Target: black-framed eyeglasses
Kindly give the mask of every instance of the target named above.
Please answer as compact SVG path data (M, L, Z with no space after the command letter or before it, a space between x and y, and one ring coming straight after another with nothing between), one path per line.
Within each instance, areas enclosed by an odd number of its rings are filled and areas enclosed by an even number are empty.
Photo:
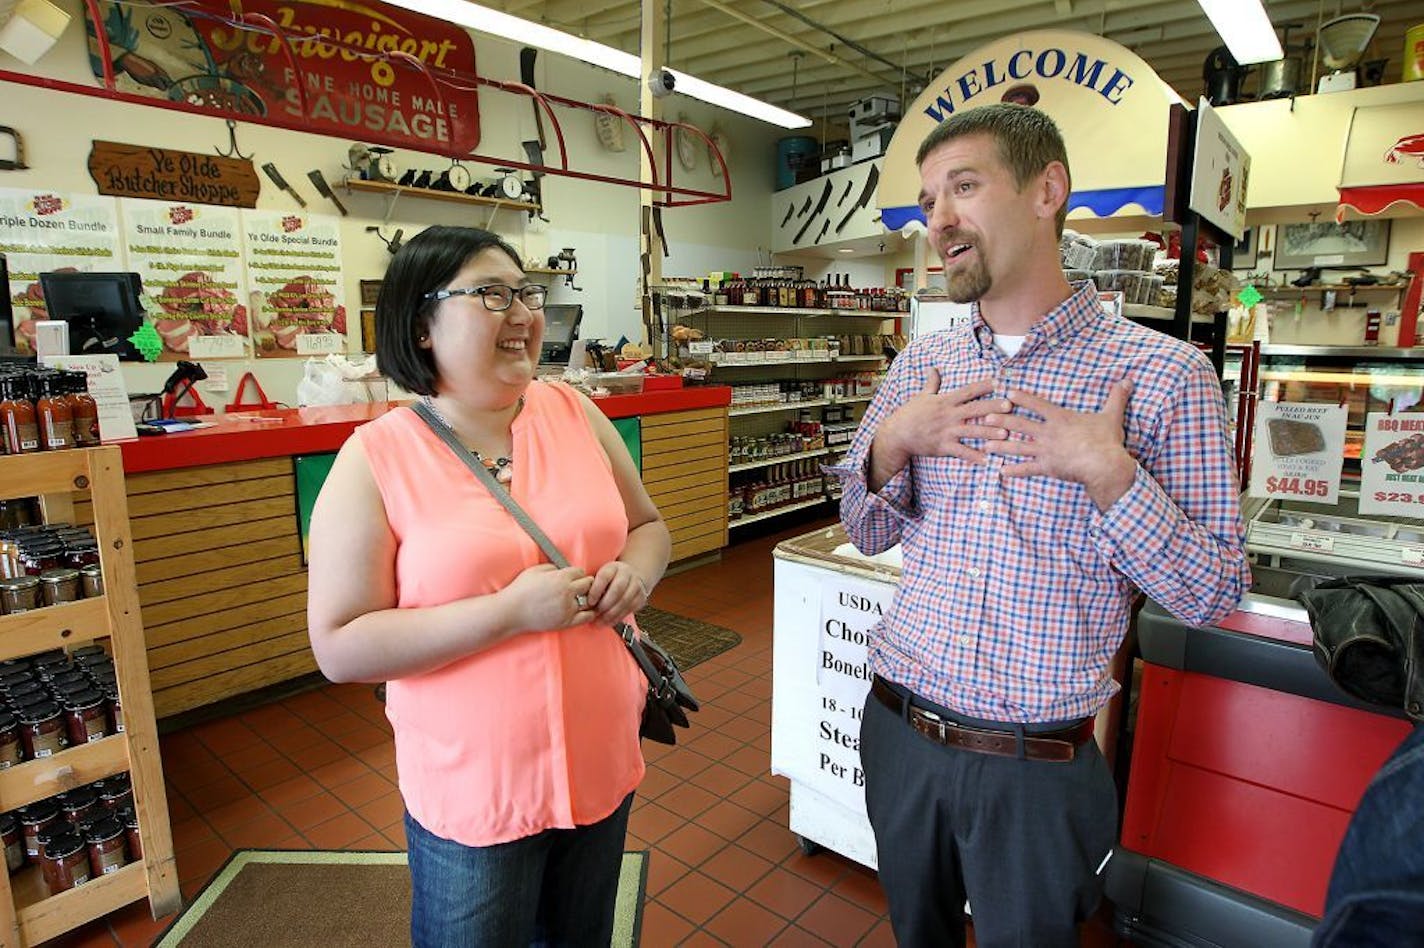
M484 286L433 291L424 295L423 299L429 301L438 301L457 296L468 295L478 295L490 312L502 312L509 309L516 295L529 310L539 310L544 307L549 287L539 284L528 284L521 287L516 287L505 284L490 284Z

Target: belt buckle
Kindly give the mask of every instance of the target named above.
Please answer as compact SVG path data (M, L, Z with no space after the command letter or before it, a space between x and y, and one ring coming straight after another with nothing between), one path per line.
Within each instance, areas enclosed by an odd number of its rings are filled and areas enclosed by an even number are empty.
M920 714L923 718L933 722L937 730L939 743L943 744L947 744L947 735L949 727L954 726L952 722L948 722L935 712L920 708L913 709Z

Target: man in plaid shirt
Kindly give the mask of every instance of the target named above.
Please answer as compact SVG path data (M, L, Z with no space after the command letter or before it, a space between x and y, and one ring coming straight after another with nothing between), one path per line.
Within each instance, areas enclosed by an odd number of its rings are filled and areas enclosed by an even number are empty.
M1191 625L1208 624L1231 612L1250 583L1234 465L1220 385L1210 362L1191 345L1102 312L1091 282L1072 287L1063 277L1058 249L1071 185L1064 143L1050 117L1032 107L998 104L955 114L930 134L920 148L921 206L953 300L975 303L970 324L917 339L895 360L837 473L843 480L842 521L855 546L869 555L902 544L903 578L869 650L874 678L862 721L861 746L868 809L896 938L903 945L963 945L962 905L969 899L978 945L1076 946L1078 926L1101 898L1100 872L1113 845L1118 803L1111 773L1092 738L1092 718L1118 690L1108 668L1125 635L1138 589Z

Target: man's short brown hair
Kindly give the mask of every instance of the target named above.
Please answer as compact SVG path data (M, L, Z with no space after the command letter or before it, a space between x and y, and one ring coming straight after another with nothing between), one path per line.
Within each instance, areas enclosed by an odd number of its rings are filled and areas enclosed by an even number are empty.
M995 103L953 114L930 132L921 144L916 155L916 166L922 165L930 153L947 142L970 135L983 134L991 136L995 142L1002 162L1011 172L1020 191L1055 161L1063 164L1071 193L1071 172L1062 135L1051 118L1039 109L1011 103ZM1067 214L1067 197L1056 215L1057 232L1061 237Z

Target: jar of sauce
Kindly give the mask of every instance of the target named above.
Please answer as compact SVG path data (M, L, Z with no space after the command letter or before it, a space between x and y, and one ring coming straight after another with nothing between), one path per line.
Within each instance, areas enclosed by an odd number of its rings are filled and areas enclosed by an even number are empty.
M38 835L40 830L60 820L60 812L57 802L52 798L46 798L21 808L17 811L24 843L25 854L32 860L37 860L39 852Z
M107 703L103 695L96 689L89 687L84 690L68 695L64 704L68 740L71 745L78 746L102 739L110 732Z
M7 711L0 711L0 770L7 769L19 763L24 759L18 720L15 715Z
M57 836L50 841L46 851L45 862L49 871L50 893L54 895L82 885L91 879L90 863L86 842L78 831L72 831Z
M82 447L96 446L100 444L99 413L97 403L88 391L88 382L86 372L64 372L68 382L67 399L69 403L73 420L74 439L77 446Z
M0 427L3 427L6 453L11 454L31 453L42 449L35 407L28 397L23 378L11 377L0 380Z
M99 793L100 805L110 811L116 813L124 808L133 806L133 796L131 779L128 773L120 773L105 779L103 788Z
M43 571L39 577L43 602L47 606L76 602L80 599L80 574L78 570L70 567L60 567Z
M15 873L24 866L26 859L23 836L18 819L13 813L2 813L0 817L0 845L3 845L7 869L10 874Z
M86 820L93 817L98 806L98 796L96 792L87 786L82 786L58 795L56 799L64 818L77 826Z
M48 757L68 746L66 727L63 711L57 703L50 699L23 708L19 715L21 739L26 753L32 760Z
M79 568L83 598L96 598L104 594L104 586L101 566L97 563L91 563Z
M17 614L39 608L41 604L41 594L39 581L36 576L14 576L0 579L0 609L5 614Z
M109 718L113 725L115 733L123 733L125 729L123 719L122 703L120 693L116 684L105 683L102 687L108 707Z
M56 837L75 832L78 828L62 818L39 830L37 834L38 852L34 860L40 865L46 886L53 890L52 870L53 866L47 856Z
M64 384L57 375L48 375L40 378L39 383L40 394L35 403L35 412L38 423L40 438L43 448L47 450L57 450L75 447L73 412L63 388Z
M97 878L121 868L127 861L126 842L126 828L120 820L113 816L105 816L94 820L86 827L85 836L88 848L88 856L93 877Z
M135 861L143 860L143 851L138 820L135 808L131 806L126 806L117 811L116 816L125 824L128 849L131 859Z

